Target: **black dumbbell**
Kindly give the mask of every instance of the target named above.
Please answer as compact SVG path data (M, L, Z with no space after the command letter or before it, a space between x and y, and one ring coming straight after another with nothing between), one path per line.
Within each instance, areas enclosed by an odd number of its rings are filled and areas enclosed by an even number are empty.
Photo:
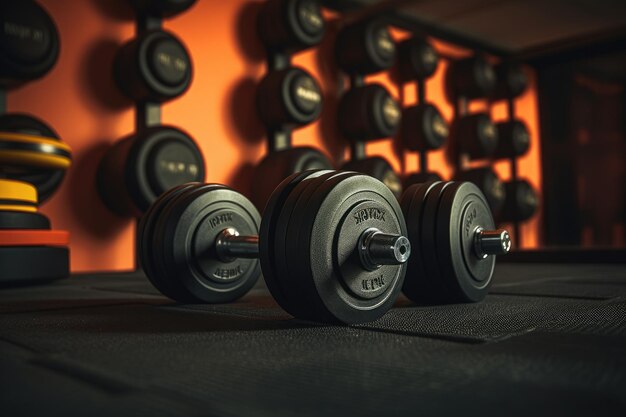
M259 14L258 21L259 34L263 42L270 51L292 54L320 43L325 31L325 24L319 2L315 0L270 0L264 4Z
M503 222L522 222L531 218L537 211L539 204L539 199L536 192L532 186L528 181L522 179L513 181L505 182L504 185L506 196L501 213L498 219Z
M405 177L403 184L403 189L407 189L410 185L419 184L430 182L435 182L444 181L440 174L430 171L424 172L419 172L411 174Z
M528 150L530 146L530 135L526 124L519 120L516 119L495 124L498 134L498 138L497 145L493 153L493 158L515 158L524 155Z
M59 38L56 26L46 11L33 1L26 0L16 2L4 1L0 3L0 85L4 87L12 87L28 81L36 79L47 73L57 61L59 53Z
M451 129L451 133L454 142L458 147L459 152L468 155L470 159L479 159L489 157L492 155L498 145L498 130L487 113L477 113L463 116L454 121Z
M180 13L191 7L197 0L129 0L135 11L139 14L144 14L156 17L169 17Z
M104 202L112 211L121 216L141 216L156 199L160 195L169 189L181 184L194 181L205 181L205 166L201 151L193 139L186 133L174 127L168 126L159 126L144 129L115 143L106 153L99 164L97 175L97 188Z
M172 34L161 30L150 30L143 33L121 47L116 55L114 63L114 77L118 86L126 96L137 102L163 102L179 96L185 92L190 85L192 77L192 62L189 54L183 43Z
M504 204L506 196L506 191L503 183L497 175L491 168L484 167L482 168L475 168L459 172L456 176L456 180L461 181L466 181L474 183L482 192L485 196L491 210L497 217L500 213Z
M401 120L401 111L398 104L387 90L381 84L370 84L365 86L350 89L341 97L338 112L338 124L343 135L353 141L369 141L393 136L399 127Z
M360 323L377 319L391 308L402 286L410 250L405 224L398 201L382 183L363 174L322 170L294 174L280 184L271 196L262 219L253 204L242 195L223 185L209 184L186 184L171 190L158 199L142 219L139 229L140 258L147 276L162 293L180 302L228 302L245 294L255 283L262 271L270 291L280 305L293 316L303 319L326 322Z
M403 287L404 294L413 301L422 304L461 302L476 302L482 300L488 292L492 279L496 255L507 254L511 247L511 241L508 231L496 228L487 200L481 191L471 182L450 182L429 182L410 186L404 193L401 200L401 205L407 224L412 253Z
M405 148L412 151L418 151L422 152L439 149L445 144L449 134L449 126L435 105L424 103L405 108L402 113L401 125L399 130L400 134L400 138Z
M469 99L482 98L486 98L490 96L494 89L496 84L496 74L492 65L481 55L476 55L453 62L450 66L447 75L447 80L451 93L456 97L463 97Z
M44 122L30 115L16 113L0 115L0 173L2 177L30 183L36 187L40 204L49 199L62 183L65 174L71 163L71 151L68 145L62 142L56 132Z
M520 65L507 63L501 63L495 67L496 81L497 79L493 92L490 94L492 99L498 99L515 98L521 95L528 87L528 78L522 67Z
M439 62L439 55L432 45L423 38L413 37L399 43L398 48L398 74L401 82L407 82L419 79L425 79L431 77L436 70Z
M395 63L396 55L396 45L390 34L387 26L384 22L375 19L357 22L341 28L337 35L335 46L336 62L342 70L350 74L358 74L362 75L375 73L388 69Z

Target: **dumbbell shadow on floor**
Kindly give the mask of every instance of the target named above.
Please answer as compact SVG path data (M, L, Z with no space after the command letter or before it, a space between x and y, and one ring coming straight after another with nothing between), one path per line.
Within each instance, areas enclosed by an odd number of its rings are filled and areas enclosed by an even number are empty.
M320 322L361 323L378 319L392 307L401 289L412 299L422 301L476 301L484 297L491 280L494 262L493 254L507 252L510 245L506 231L493 231L493 219L479 190L471 184L439 183L410 187L401 204L383 183L371 177L353 172L318 170L294 174L281 183L272 194L262 218L252 203L242 195L224 185L192 183L179 186L166 193L153 204L141 221L139 232L140 258L148 278L164 295L183 303L213 303L233 301L249 291L263 272L269 290L281 307L296 318ZM418 264L427 259L428 277L416 269L411 238L419 249ZM430 232L443 234L434 247ZM443 207L440 218L436 221L439 204ZM427 257L426 246L437 256ZM422 296L421 291L431 291L430 297ZM455 277L463 282L452 285ZM405 213L412 217L405 223Z

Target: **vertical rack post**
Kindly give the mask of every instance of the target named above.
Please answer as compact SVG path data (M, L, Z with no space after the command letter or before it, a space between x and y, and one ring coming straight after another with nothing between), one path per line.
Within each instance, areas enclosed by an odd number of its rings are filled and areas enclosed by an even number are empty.
M416 84L417 92L416 90L417 102L419 104L425 104L426 100L426 94L425 87L426 83L424 77L418 77ZM419 151L420 172L425 173L428 171L428 156L426 150Z

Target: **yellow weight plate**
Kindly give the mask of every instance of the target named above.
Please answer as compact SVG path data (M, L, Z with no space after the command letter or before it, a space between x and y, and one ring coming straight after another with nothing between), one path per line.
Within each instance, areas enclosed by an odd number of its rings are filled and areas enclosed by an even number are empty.
M0 131L0 162L7 164L15 164L24 166L33 166L48 169L67 169L71 163L71 149L68 145L50 137L12 132Z
M0 163L9 164L16 164L22 166L31 166L49 169L67 169L71 164L71 160L67 157L61 156L59 155L45 154L35 151L19 150L4 150L0 149Z
M28 203L37 205L38 201L37 192L35 187L31 184L21 181L4 179L0 179L0 200L7 201L14 201Z

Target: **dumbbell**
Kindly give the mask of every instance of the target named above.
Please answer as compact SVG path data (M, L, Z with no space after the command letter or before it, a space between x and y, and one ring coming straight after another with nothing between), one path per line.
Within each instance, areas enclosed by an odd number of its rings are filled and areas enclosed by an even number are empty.
M506 182L504 184L506 196L501 213L498 219L503 222L522 222L531 218L537 211L539 204L539 199L536 192L532 186L528 181L522 179Z
M490 168L486 167L475 168L458 172L455 179L458 181L465 181L473 183L482 191L492 211L497 217L500 213L504 204L506 197L506 190L503 183L494 171Z
M0 266L0 285L21 283L21 284L48 281L69 276L69 235L67 231L51 230L50 221L46 216L38 212L38 201L36 188L31 184L20 181L5 179L0 179Z
M387 26L382 20L371 19L353 23L344 27L338 32L335 47L335 56L337 64L341 69L350 74L373 74L388 69L394 64L396 57L396 45L390 34Z
M491 95L495 87L497 78L493 66L481 55L473 55L473 56L452 62L448 70L446 81L450 92L457 98L462 97L467 99L486 98Z
M33 184L37 190L39 202L45 202L58 189L71 163L71 150L69 146L61 141L58 135L52 128L42 121L32 116L24 114L13 113L11 114L0 115L0 176L9 179L27 182Z
M178 186L160 197L142 219L139 229L140 260L150 281L165 295L180 302L229 302L245 294L255 283L262 271L270 291L278 303L293 316L309 320L327 322L359 323L374 320L391 308L402 286L411 249L403 216L395 196L378 180L358 173L320 170L293 174L282 182L273 193L261 218L255 206L242 195L224 185L195 183Z
M144 32L121 47L116 54L114 62L114 78L121 91L128 97L137 102L154 102L159 103L167 101L182 95L190 86L192 77L192 62L189 54L182 41L172 34L163 30L156 29Z
M332 165L328 158L320 151L309 146L291 147L290 138L292 131L316 121L320 116L323 104L321 88L313 76L302 68L289 65L289 55L319 44L324 35L325 25L319 2L311 0L272 0L265 3L259 13L257 24L260 37L267 49L270 69L258 86L256 97L257 107L261 119L268 130L270 146L269 152L255 169L255 177L264 179L252 189L252 200L260 210L264 207L273 191L280 182L293 173L314 169L330 169Z
M129 0L135 11L139 14L149 15L155 17L169 17L183 12L195 4L196 0Z
M471 159L479 159L492 156L498 145L498 130L487 113L477 113L462 116L454 121L451 130L451 138L458 148L458 151L467 155Z
M405 148L409 150L422 152L439 149L445 144L449 134L449 127L447 123L436 106L426 103L421 103L414 106L408 107L403 110L400 131L400 138Z
M35 2L28 0L14 2L4 1L0 3L0 65L0 85L4 87L12 87L40 77L47 73L56 63L59 53L59 38L57 29L53 21L46 11Z
M496 75L496 83L493 91L491 94L491 98L495 100L500 99L515 98L521 95L528 87L528 78L522 67L518 64L506 63L501 63L495 67L494 71Z
M496 126L498 141L492 156L495 158L516 158L525 154L528 150L530 146L530 135L527 127L525 123L517 119L513 119L505 122L497 123Z
M485 298L491 283L495 262L495 255L507 254L512 246L509 234L506 230L496 229L488 201L476 185L469 182L445 182L437 181L411 185L404 193L401 200L401 205L407 224L408 236L412 246L412 253L403 287L404 294L418 304L448 303L455 302L476 302Z

